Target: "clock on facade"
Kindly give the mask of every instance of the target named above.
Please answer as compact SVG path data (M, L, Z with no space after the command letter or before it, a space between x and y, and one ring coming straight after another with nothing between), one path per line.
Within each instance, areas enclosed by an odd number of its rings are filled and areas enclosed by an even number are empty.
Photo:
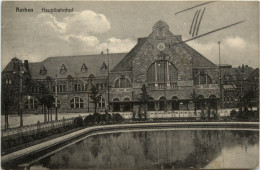
M163 43L159 43L157 46L157 47L159 51L163 51L165 48L165 44Z

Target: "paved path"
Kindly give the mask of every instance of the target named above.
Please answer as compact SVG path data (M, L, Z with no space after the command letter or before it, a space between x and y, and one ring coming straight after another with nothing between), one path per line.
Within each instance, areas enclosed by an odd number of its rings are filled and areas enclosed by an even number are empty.
M42 114L37 114L39 115L33 114L24 114L23 117L23 123L24 127L26 125L37 124L38 120L41 122L44 122L44 115ZM58 113L58 119L61 120L63 119L63 117L66 119L74 117L78 117L79 115L84 116L86 116L90 114L91 113ZM20 125L20 117L17 115L9 115L9 128L19 127ZM5 120L4 115L1 115L1 129L3 129L5 125ZM52 115L52 120L55 120L55 114ZM92 112L91 114L93 114Z
M114 129L124 129L132 127L140 128L142 130L146 127L151 127L149 128L156 127L179 127L184 127L188 125L192 125L196 126L201 125L203 129L204 129L208 130L207 125L210 125L212 130L212 128L217 130L218 128L219 127L221 131L222 130L228 130L228 128L221 128L222 125L224 127L228 125L232 126L251 125L259 126L259 122L169 122L165 123L158 123L130 124L110 125L106 125L91 127L86 128L63 136L32 146L15 152L2 156L1 160L3 164L7 162L24 156L33 153L49 148L65 141L67 141L79 136L85 134L94 130L98 132L97 130L101 131L103 130L110 131ZM243 130L244 129L238 128L232 128L235 129ZM257 128L253 128L255 129L250 129L253 130L260 130ZM217 128L212 127L213 125L218 126ZM193 128L194 130L198 130L198 128Z

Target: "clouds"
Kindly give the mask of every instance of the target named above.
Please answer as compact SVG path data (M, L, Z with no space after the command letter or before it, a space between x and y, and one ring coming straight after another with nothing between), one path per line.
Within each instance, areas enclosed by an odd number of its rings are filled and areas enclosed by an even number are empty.
M66 23L67 27L67 32L72 34L76 34L87 35L90 33L104 33L110 30L110 23L106 17L106 16L102 14L98 14L92 11L88 10L85 11L73 13L74 14L70 15L64 19L64 23Z
M240 49L244 49L245 48L247 44L246 44L245 40L238 36L234 37L229 37L226 39L224 41L225 44L232 48Z
M71 13L62 18L58 18L51 14L47 13L42 13L37 15L30 19L31 21L29 25L27 20L25 23L21 20L17 20L16 27L17 31L12 32L13 36L19 38L11 40L7 37L4 37L8 43L4 43L3 52L6 56L4 62L2 59L2 68L15 56L23 60L28 59L34 62L41 61L51 56L63 56L76 55L97 54L109 48L111 53L129 52L134 46L136 42L130 39L121 39L113 37L100 41L99 38L105 35L110 31L111 25L105 15L96 13L94 11L84 10L85 11ZM12 44L15 48L15 50L11 49L7 44ZM8 25L6 25L5 29L8 29ZM10 29L14 29L14 27L10 27Z
M228 64L235 66L237 66L241 65L242 60L244 65L245 64L249 65L253 67L258 67L258 62L254 62L256 59L254 54L258 53L258 49L257 45L253 44L238 36L229 36L222 40L220 48L221 58L221 63ZM205 43L199 43L196 41L192 41L187 43L188 44L203 55L214 63L218 64L219 62L219 46L217 42L209 41L211 42Z
M101 44L100 44L99 48L102 49L109 49L111 53L115 53L119 51L123 52L127 51L128 53L136 44L136 42L129 39L123 39L123 40L115 38L116 37L113 37L109 39L105 42Z

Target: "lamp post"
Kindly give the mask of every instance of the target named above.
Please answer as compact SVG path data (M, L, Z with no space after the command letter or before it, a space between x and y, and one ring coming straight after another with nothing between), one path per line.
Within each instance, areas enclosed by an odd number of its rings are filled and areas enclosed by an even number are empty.
M108 75L107 82L108 96L107 94L108 100L107 99L108 107L108 112L110 112L110 102L109 104L110 98L110 87L109 78L110 80L109 73L110 72L109 68L110 70L109 65L109 49L107 49L108 64Z
M167 101L166 96L167 92L166 94L167 87L166 80L166 70L167 64L166 59L166 55L163 55L164 63L164 91L165 95L164 93L165 97L165 105L164 110L166 113L167 109Z
M89 108L90 102L89 103L90 94L90 90L92 87L92 83L93 79L92 75L90 78L89 76L90 84L90 85L88 89L88 112L90 112Z
M57 96L57 85L58 87L57 82L57 75L55 75L55 120L57 121L58 120L58 116L57 111L58 106L57 99L58 101Z
M222 77L221 68L221 64L220 49L220 43L222 42L218 41L219 49L219 72L220 74L219 79L220 93L220 107L222 110L223 106L223 102L222 97L223 99L222 92Z

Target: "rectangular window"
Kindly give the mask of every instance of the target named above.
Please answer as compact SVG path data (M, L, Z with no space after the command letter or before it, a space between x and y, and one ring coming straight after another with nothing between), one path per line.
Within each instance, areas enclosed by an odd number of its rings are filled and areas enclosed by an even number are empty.
M75 91L82 91L84 87L84 86L79 85L81 84L75 84L74 87ZM82 86L82 90L81 88Z

